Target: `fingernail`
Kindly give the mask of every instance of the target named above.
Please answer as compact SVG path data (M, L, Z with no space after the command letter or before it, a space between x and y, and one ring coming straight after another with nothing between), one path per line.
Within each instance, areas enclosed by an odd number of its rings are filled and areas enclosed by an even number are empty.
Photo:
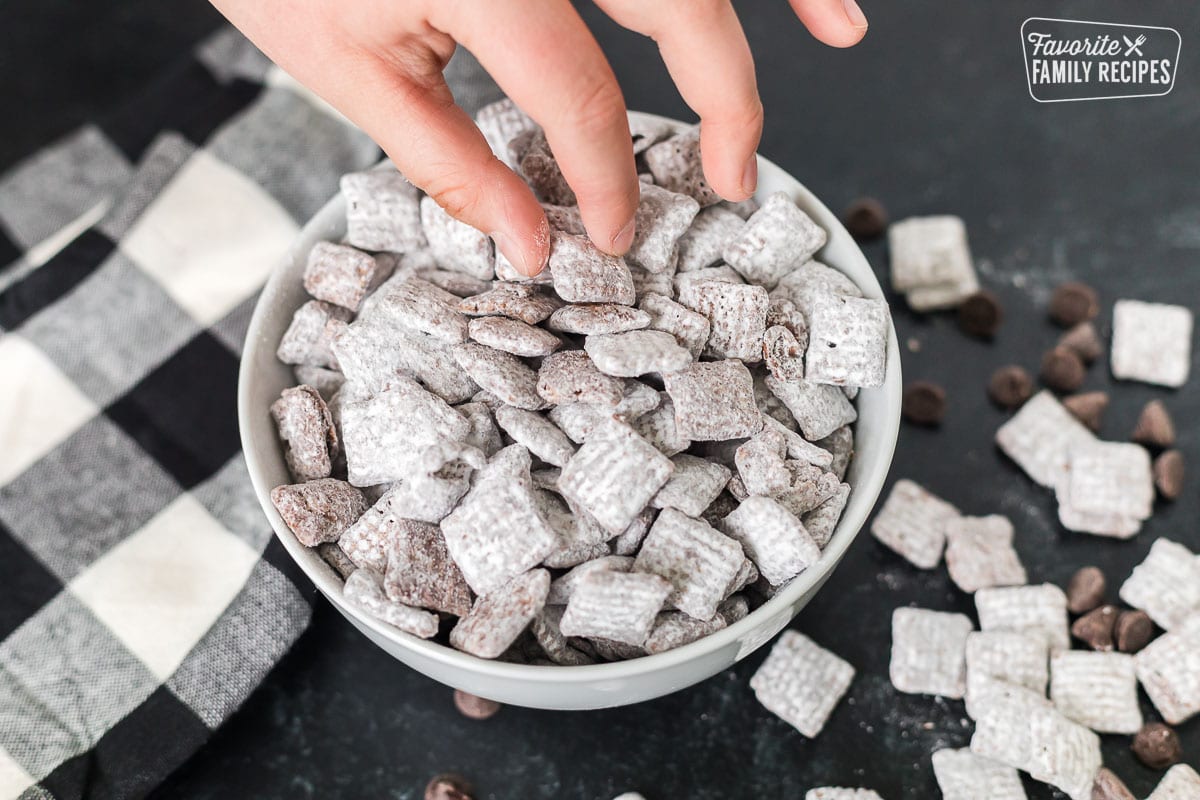
M756 191L757 185L757 158L756 154L751 154L745 166L741 183L743 191L747 196L751 195Z
M843 0L844 8L849 21L853 27L859 30L865 30L868 26L868 21L863 12L855 0Z
M520 274L528 277L534 275L537 271L531 271L527 258L522 249L518 247L513 239L503 232L493 232L490 236L495 244L498 258L502 257Z
M635 233L635 218L631 218L616 236L613 238L611 247L614 254L622 255L626 253L632 245Z

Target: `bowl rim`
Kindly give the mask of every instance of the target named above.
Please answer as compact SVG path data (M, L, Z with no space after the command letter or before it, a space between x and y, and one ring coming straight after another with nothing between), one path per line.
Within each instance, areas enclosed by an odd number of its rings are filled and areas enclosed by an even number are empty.
M809 591L830 577L872 513L890 471L899 434L902 381L900 355L894 323L889 319L886 371L883 386L886 407L896 412L888 415L881 433L884 438L880 459L887 465L864 476L852 489L852 496L869 498L854 516L842 515L820 559L767 601L740 620L698 640L664 652L621 661L577 666L520 664L478 657L428 639L421 639L367 615L345 601L341 594L342 581L315 551L300 544L270 502L271 486L266 485L264 460L253 445L250 428L270 421L266 409L255 408L250 387L255 377L252 353L264 345L263 330L271 313L265 301L277 295L299 253L307 232L344 212L344 197L339 191L302 227L288 253L273 269L256 302L245 339L238 374L238 414L240 443L255 493L276 537L302 572L342 614L393 643L447 667L508 680L563 684L626 680L666 670L731 645L773 616L784 613L793 618L792 606ZM817 209L848 238L839 218L793 175L759 154L760 175L774 170L791 184L785 191L804 207ZM851 259L861 261L868 284L854 280L866 298L885 299L880 283L859 245L850 237L853 248ZM677 131L689 123L645 112L631 112L669 124ZM266 343L274 350L278 343ZM762 189L754 197L762 199Z

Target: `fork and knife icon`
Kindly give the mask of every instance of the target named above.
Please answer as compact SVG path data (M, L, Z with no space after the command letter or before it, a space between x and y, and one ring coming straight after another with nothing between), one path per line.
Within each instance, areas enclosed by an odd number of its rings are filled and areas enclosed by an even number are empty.
M1147 40L1145 35L1139 35L1135 41L1124 35L1122 37L1127 48L1125 54L1126 58L1135 52L1139 57L1144 55L1140 48Z

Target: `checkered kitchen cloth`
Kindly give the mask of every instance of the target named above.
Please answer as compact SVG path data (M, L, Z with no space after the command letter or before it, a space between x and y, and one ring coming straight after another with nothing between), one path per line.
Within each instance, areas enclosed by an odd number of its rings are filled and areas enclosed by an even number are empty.
M372 165L381 153L367 137L276 68L234 31L226 30L205 41L190 58L120 113L69 136L0 176L0 798L140 797L189 757L242 702L309 624L313 591L273 537L254 496L239 446L235 401L238 354L258 290L306 220L336 191L339 175ZM470 111L497 95L465 53L447 71Z

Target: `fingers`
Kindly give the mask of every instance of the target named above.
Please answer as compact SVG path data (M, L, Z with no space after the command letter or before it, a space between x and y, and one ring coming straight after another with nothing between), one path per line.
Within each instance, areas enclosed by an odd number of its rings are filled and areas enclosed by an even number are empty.
M868 21L855 0L788 0L797 15L814 37L828 45L841 48L853 46L865 36L868 26Z
M547 139L566 180L574 190L586 229L596 246L612 254L624 254L632 243L635 213L640 193L623 97L611 69L590 32L567 0L549 0L537 3L483 3L466 19L438 20L436 10L430 19L436 28L447 30L474 54L511 98L545 129Z
M741 26L728 0L689 0L684 4L668 2L647 3L642 0L598 0L601 7L621 25L656 39L665 63L685 102L697 113L701 120L701 147L706 180L720 196L735 201L745 200L755 191L757 179L756 153L762 131L763 111L757 88L753 58Z

